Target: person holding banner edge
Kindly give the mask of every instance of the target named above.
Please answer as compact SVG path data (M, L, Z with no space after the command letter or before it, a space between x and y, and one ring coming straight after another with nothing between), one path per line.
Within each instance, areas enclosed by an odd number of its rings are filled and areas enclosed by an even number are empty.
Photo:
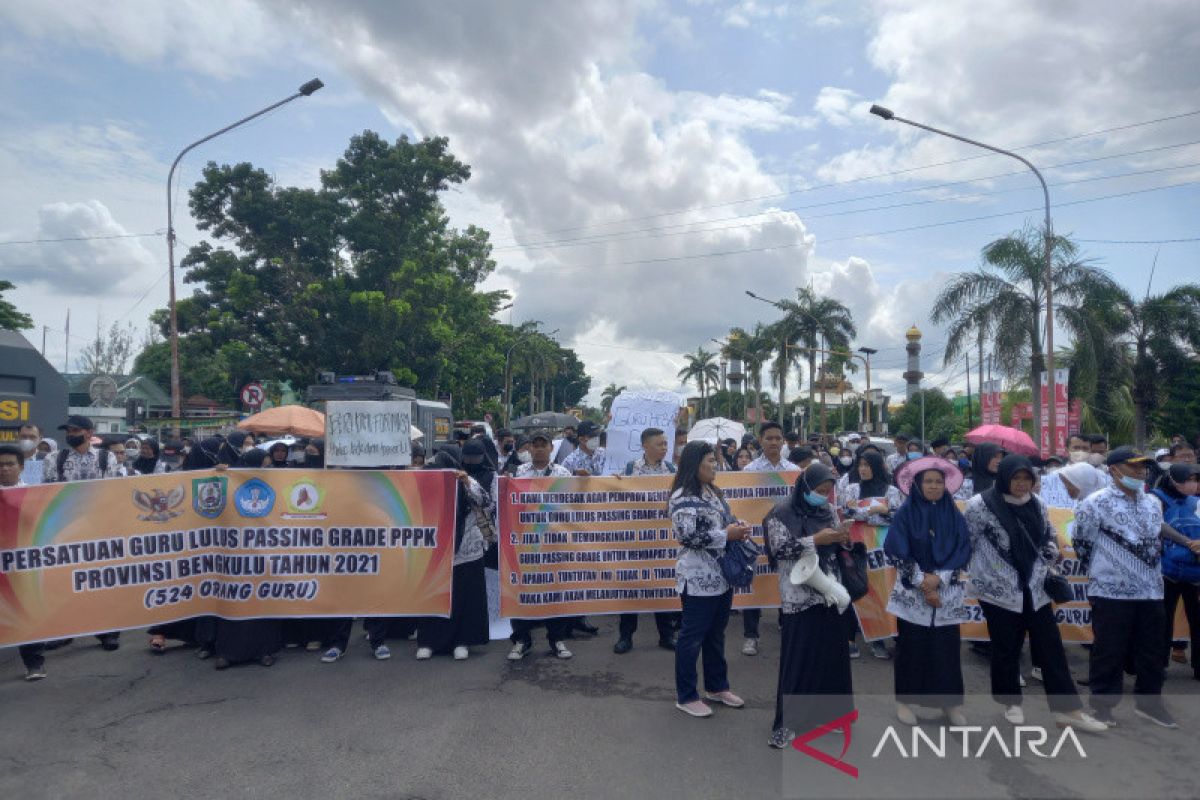
M657 428L647 428L640 434L640 440L643 450L643 456L626 464L623 474L627 476L656 475L675 474L676 466L665 459L668 448L668 442L664 431ZM677 641L676 630L679 624L679 612L656 612L654 616L659 636L659 647L674 651ZM632 648L632 635L637 630L638 618L637 613L622 613L619 619L619 637L612 651L617 654L628 653Z
M15 445L0 445L0 490L25 486L21 478L25 463L25 458L22 449ZM44 643L19 645L18 652L26 671L25 681L41 680L47 677L44 665Z
M703 653L705 698L732 708L742 708L745 702L730 690L724 651L725 629L732 605L733 591L724 577L716 560L728 542L740 541L749 536L751 525L734 518L720 488L715 485L717 469L713 447L704 441L692 441L684 447L672 485L668 511L680 548L676 566L676 588L682 603L682 623L675 653L676 708L694 717L710 717L714 712L698 695L696 661Z
M513 646L507 657L511 661L521 660L532 648L531 630L543 621L546 626L549 643L553 652L558 658L568 659L574 656L564 641L572 618L560 617L541 620L511 619L512 633L509 638ZM531 461L520 465L515 474L515 478L550 477L570 477L571 473L561 465L552 463L551 458L553 444L547 432L539 431L530 436L529 447Z

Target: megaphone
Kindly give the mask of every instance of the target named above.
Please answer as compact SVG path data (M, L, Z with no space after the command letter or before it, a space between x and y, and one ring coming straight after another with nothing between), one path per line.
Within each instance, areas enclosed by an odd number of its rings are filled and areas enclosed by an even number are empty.
M789 578L792 583L798 585L807 585L822 595L827 605L831 606L836 605L839 614L844 612L850 605L851 599L845 587L821 570L816 553L810 552L799 559L793 567L790 573Z

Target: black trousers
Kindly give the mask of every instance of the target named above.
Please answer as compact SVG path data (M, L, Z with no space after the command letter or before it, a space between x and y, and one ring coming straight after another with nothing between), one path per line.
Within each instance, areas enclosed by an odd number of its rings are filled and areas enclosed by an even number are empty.
M1158 703L1165 677L1166 632L1164 603L1159 600L1121 600L1097 597L1090 600L1094 644L1090 652L1089 681L1092 703L1096 707L1112 708L1119 702L1123 692L1124 669L1127 660L1131 655L1136 675L1135 690L1140 705L1150 706Z
M670 638L681 623L681 612L655 612L654 617L660 640ZM638 614L621 614L619 621L619 639L631 639L638 626Z
M1173 638L1173 625L1178 602L1182 600L1191 635L1193 667L1194 674L1200 679L1200 665L1197 654L1200 653L1200 594L1200 587L1190 583L1175 581L1169 578L1164 578L1164 633L1167 647L1164 652L1164 664L1167 663Z
M1024 593L1022 612L1014 612L983 601L979 603L987 623L991 645L991 686L994 699L1004 705L1021 705L1022 695L1019 680L1019 663L1026 633L1038 651L1048 703L1052 711L1066 713L1083 708L1070 672L1051 604L1047 604L1036 610L1032 609L1032 599L1027 589Z
M27 670L36 668L39 669L44 666L45 659L43 654L45 649L45 643L31 643L33 644L22 645L18 648L19 654L23 663Z
M330 634L323 644L327 648L336 647L344 653L348 649L354 618L340 618L331 620L328 630ZM390 618L384 617L371 617L363 619L363 627L369 638L369 644L373 650L386 642Z
M552 648L558 642L565 639L573 619L568 617L541 619L511 619L512 633L509 640L514 644L522 642L531 647L532 643L531 631L539 625L544 623L547 630L547 638Z

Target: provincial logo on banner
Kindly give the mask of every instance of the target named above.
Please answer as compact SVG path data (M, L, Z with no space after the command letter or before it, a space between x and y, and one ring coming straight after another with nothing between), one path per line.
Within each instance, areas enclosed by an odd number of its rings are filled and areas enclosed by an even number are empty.
M276 497L274 490L264 481L258 478L253 478L242 485L235 493L234 504L239 514L244 517L255 518L267 516L273 509Z
M210 519L214 519L220 516L226 506L227 496L227 478L218 476L193 479L193 507L197 514Z

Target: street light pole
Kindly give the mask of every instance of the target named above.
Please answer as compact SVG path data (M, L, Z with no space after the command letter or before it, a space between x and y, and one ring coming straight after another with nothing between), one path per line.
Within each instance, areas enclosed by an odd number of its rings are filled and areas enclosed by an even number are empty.
M866 430L871 433L874 433L874 428L872 410L871 387L871 373L870 360L871 356L877 352L877 349L866 347L859 347L858 352L865 354L866 390L866 401L865 408L868 426Z
M1016 159L1026 165L1038 179L1043 190L1045 211L1044 228L1044 290L1047 304L1045 327L1047 353L1045 357L1047 374L1049 410L1043 408L1041 413L1048 414L1049 449L1052 454L1056 452L1057 421L1055 411L1056 405L1055 396L1054 341L1053 337L1054 319L1052 271L1052 232L1049 194L1047 185L1038 169L1029 161L1017 153L897 116L892 110L873 104L869 112L888 121L893 120ZM1034 386L1032 392L1038 392L1038 387ZM1034 394L1034 398L1039 398L1039 394Z
M167 184L167 237L169 268L169 310L171 361L171 390L172 416L177 420L182 419L181 406L180 373L174 254L175 233L173 226L172 191L173 176L177 166L185 155L196 147L300 97L311 95L325 85L319 79L315 78L304 84L292 95L235 122L188 145L174 159L169 170Z

